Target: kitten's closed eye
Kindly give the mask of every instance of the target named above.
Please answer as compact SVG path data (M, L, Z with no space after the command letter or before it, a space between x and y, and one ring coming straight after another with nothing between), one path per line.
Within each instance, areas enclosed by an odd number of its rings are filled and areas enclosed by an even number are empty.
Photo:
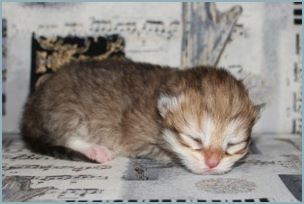
M191 136L186 134L181 133L178 135L180 135L182 142L183 143L187 145L189 147L194 150L198 150L202 148L203 147L201 139L192 137Z
M228 143L227 147L226 152L228 155L238 154L242 152L242 150L243 150L247 147L248 141L243 141L245 142L233 143L228 144L230 143Z
M201 139L197 138L190 138L193 139L196 143L201 144L202 143Z
M229 142L227 146L226 153L229 155L236 154L240 152L246 148L248 143L247 141L242 141L244 142L234 143L230 143L229 145Z

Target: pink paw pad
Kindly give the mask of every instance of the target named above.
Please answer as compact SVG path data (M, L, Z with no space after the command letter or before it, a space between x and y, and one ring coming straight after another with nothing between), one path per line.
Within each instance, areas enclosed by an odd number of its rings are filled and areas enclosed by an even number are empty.
M103 163L112 159L111 153L109 149L105 147L101 146L93 146L87 149L83 152L88 158L95 161L99 163Z

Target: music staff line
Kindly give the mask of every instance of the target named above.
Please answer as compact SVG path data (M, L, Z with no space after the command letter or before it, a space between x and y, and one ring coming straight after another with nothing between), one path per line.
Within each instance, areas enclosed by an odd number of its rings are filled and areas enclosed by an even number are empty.
M39 24L37 27L37 32L44 31L52 31L66 29L70 30L70 33L74 33L79 30L87 30L94 34L99 33L103 34L116 33L122 33L133 34L139 36L143 33L145 34L152 33L158 35L156 36L164 37L167 39L171 39L175 34L181 31L181 24L179 20L174 20L167 22L156 20L145 20L144 22L140 21L120 21L104 20L100 20L92 17L87 24L79 22L64 22L62 25L58 24Z

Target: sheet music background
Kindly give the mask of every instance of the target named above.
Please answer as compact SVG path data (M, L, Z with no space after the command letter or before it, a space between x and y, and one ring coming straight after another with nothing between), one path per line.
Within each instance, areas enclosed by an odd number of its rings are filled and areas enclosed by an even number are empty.
M46 36L53 36L57 35L64 36L71 34L81 36L93 35L100 36L118 33L124 37L126 41L125 55L136 61L143 61L165 65L181 66L182 46L183 39L182 8L181 3L127 3L116 4L110 3L52 3L3 3L3 14L7 23L7 56L6 60L7 72L7 79L5 83L6 93L6 114L3 118L3 127L5 132L18 132L18 122L24 102L29 91L29 82L31 58L30 54L31 38L32 32ZM299 43L300 29L293 24L292 3L216 3L216 11L224 13L238 4L242 8L242 12L232 29L232 33L224 44L223 50L218 61L218 65L227 68L240 77L246 76L251 95L255 100L267 103L260 120L254 129L255 132L289 133L299 133L301 129L301 96L300 92L301 80L301 61L299 51Z

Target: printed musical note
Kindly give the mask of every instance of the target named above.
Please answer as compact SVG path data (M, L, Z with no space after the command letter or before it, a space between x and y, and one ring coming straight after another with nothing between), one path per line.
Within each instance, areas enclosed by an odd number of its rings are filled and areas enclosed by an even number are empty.
M161 21L147 20L144 24L142 28L144 31L153 32L157 32L164 33L165 31L165 26L163 22Z
M112 22L108 20L98 20L94 18L92 18L91 27L90 25L90 30L94 32L108 32L112 31Z
M36 181L38 185L39 184L43 184L45 183L57 181L58 182L66 181L71 184L72 183L76 183L79 181L84 180L86 181L91 180L93 179L94 181L99 180L107 180L108 178L108 176L102 176L92 175L86 174L88 175L60 175L42 176L32 176L31 179L33 183Z
M69 188L61 192L58 196L59 199L76 199L84 197L88 194L100 194L104 191L103 189L91 188L86 188L82 189L78 188Z
M171 39L174 35L175 33L179 31L180 22L176 20L175 20L171 22L167 25L163 22L161 21L147 20L143 25L142 30L146 33L153 33L159 36L166 37L164 38Z
M137 28L137 26L136 22L124 22L126 23L118 22L120 23L116 23L116 25L115 25L113 30L115 31L124 32L128 32L132 33L136 32Z
M50 157L49 157L37 154L31 153L27 153L29 154L23 154L9 158L12 160L46 160L52 158Z
M91 20L90 31L97 33L101 33L105 32L109 33L130 34L134 34L140 36L153 33L154 34L160 37L164 37L168 39L171 39L175 34L179 32L180 28L180 21L176 20L174 20L170 22L166 22L154 20L147 20L142 23L133 21L127 21L129 20L123 21L101 20L97 19L93 17Z

